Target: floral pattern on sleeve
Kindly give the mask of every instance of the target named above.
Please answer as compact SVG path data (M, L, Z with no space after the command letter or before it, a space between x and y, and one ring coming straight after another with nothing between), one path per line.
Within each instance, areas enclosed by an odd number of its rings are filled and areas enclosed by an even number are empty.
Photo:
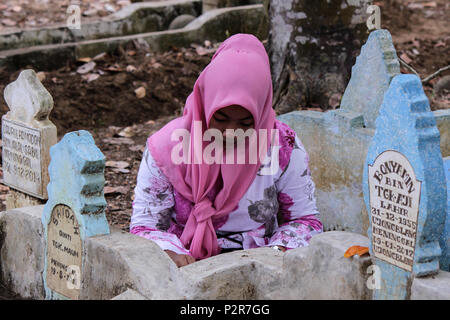
M174 232L170 232L175 224L175 217L173 188L169 181L157 166L147 149L145 149L142 162L139 169L135 191L135 198L133 202L133 212L130 225L130 232L137 235L153 241L158 244L162 250L171 250L179 254L189 254L189 251L184 247L179 238Z
M279 226L270 239L268 245L279 245L290 249L308 245L309 241L314 234L322 233L323 229L319 216L314 195L315 187L309 167L309 156L294 131L293 137L289 138L289 143L293 143L293 147L290 159L286 169L281 175L277 182L279 209L278 216Z

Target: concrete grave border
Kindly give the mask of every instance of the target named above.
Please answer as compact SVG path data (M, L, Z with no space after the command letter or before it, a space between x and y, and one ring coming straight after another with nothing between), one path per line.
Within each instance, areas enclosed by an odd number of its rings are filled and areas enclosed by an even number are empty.
M157 52L166 51L173 47L188 47L193 43L202 43L206 39L215 42L220 42L232 35L238 33L250 33L262 40L266 39L268 34L268 21L264 5L252 5L217 9L209 11L199 17L181 29L135 34L131 35L67 43L42 45L25 48L0 51L0 66L16 69L26 65L32 65L36 69L55 69L65 64L69 60L74 60L81 57L92 57L103 52L110 52L116 49L119 45L123 45L133 40L146 42L152 51Z
M24 48L32 46L69 43L118 36L166 30L173 19L179 15L186 14L192 15L196 17L201 14L201 0L170 0L162 2L151 2L133 3L112 14L95 21L90 21L82 22L79 30L69 28L66 23L61 23L46 27L36 28L19 29L16 31L0 33L0 51Z

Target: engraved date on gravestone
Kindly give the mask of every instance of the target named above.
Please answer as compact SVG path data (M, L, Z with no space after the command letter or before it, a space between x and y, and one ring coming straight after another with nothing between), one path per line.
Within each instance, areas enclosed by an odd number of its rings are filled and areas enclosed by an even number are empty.
M42 196L41 155L41 138L40 131L2 118L2 155L4 183L18 190L29 193L36 196Z
M48 226L47 273L47 283L48 287L62 295L71 299L78 299L80 288L80 274L82 259L82 243L79 231L79 226L75 215L71 208L65 205L59 204L53 208Z
M397 151L388 150L378 155L373 165L368 167L368 180L370 196L370 204L372 231L372 247L375 257L394 265L411 273L413 266L417 229L418 216L421 182L417 180L413 169L407 158Z

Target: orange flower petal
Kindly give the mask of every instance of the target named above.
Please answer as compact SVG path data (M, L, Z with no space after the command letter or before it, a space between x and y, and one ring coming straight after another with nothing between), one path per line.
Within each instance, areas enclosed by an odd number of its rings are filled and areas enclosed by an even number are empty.
M356 254L360 256L361 256L369 252L369 248L367 247L358 246L356 245L357 246L352 246L349 248L347 250L344 254L344 257L348 258L351 257Z

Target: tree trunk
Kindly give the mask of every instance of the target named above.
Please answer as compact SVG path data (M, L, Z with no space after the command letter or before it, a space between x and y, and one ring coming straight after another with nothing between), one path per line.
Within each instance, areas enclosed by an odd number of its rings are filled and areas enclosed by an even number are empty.
M270 19L269 54L271 62L274 87L274 107L278 114L301 109L305 107L319 107L323 110L337 107L351 75L351 69L362 45L368 37L369 32L366 25L369 15L365 12L373 0L271 0L266 0Z

